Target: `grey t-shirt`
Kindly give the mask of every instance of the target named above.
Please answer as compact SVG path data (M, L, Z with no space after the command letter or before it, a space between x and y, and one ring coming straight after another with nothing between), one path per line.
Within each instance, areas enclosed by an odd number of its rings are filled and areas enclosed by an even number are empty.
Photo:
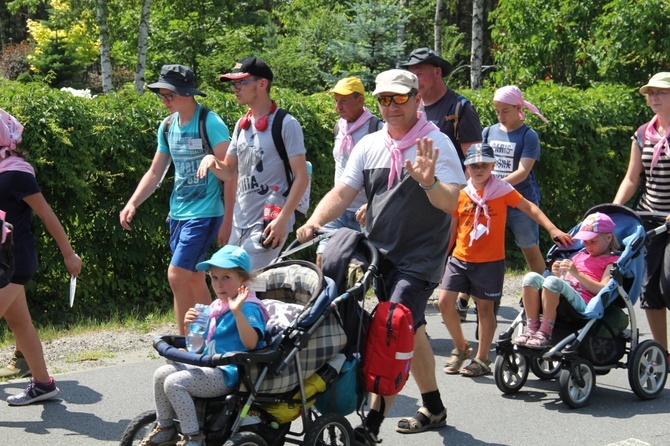
M239 228L249 228L256 224L261 224L264 204L267 197L271 191L272 186L278 186L282 195L289 189L284 165L274 144L271 130L276 112L269 116L267 129L261 132L256 129L253 123L245 130L240 127L239 122L236 124L228 151L228 155L238 158L238 180L233 225ZM306 153L302 129L297 120L288 113L284 119L282 130L282 135L288 157L298 156ZM291 217L288 230L290 231L294 222L294 217Z
M355 148L340 181L357 190L364 189L368 200L366 234L371 242L401 271L419 279L439 284L445 266L451 216L431 204L425 191L403 169L400 182L396 179L392 187L388 190L388 178L391 164L390 153L384 141L385 130L364 137ZM441 132L435 130L427 135L440 150L436 168L436 175L443 183L455 183L462 187L466 182L455 148L449 139ZM405 151L403 155L405 159L414 160L416 156L416 144Z

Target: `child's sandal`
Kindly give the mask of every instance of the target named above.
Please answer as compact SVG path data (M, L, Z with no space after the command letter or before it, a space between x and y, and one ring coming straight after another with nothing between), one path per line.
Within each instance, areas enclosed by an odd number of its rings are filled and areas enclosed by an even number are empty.
M452 357L456 357L456 359L450 358L446 363L446 365L443 370L447 374L456 374L460 373L461 368L465 360L470 358L474 351L470 344L466 340L466 346L464 350L459 350L454 348L451 353Z
M512 342L512 343L516 345L525 346L529 340L535 333L535 332L526 331L526 332L516 337Z
M537 331L526 343L526 347L536 349L543 349L551 345L551 336L541 331Z
M176 444L176 440L178 435L175 425L165 427L161 427L160 425L156 424L156 425L149 435L142 440L139 444L139 446L157 446L171 444Z

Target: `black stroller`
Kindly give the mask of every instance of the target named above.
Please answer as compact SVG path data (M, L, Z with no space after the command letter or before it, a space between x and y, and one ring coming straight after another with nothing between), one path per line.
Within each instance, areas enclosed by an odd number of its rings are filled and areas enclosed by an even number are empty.
M357 307L371 285L378 263L378 251L366 240L361 241L369 262L362 279L339 296L333 281L322 273L314 264L304 261L283 259L261 270L253 282L257 297L265 302L305 304L288 326L271 326L272 316L268 324L267 334L273 336L266 348L254 351L209 355L190 353L181 349L186 344L183 336L166 335L154 338L154 347L165 359L206 367L213 367L231 364L238 366L241 385L238 391L225 397L195 400L201 430L206 436L206 446L237 446L241 445L278 446L288 443L310 446L321 444L348 446L354 444L354 434L350 422L343 416L336 413L321 413L311 408L316 398L315 392L321 392L333 382L337 375L328 362L355 340L347 338L357 335L344 327L353 325L342 319L351 315L351 304ZM137 445L154 427L157 414L152 410L143 413L133 419L123 434L121 446ZM268 311L282 319L288 314L284 307ZM301 431L292 431L292 420L301 418ZM176 440L165 444L176 444Z
M639 333L633 307L640 294L643 275L645 242L668 229L665 224L646 234L639 215L624 206L605 204L590 209L584 216L597 212L608 214L616 224L616 237L623 243L624 249L619 259L612 268L610 281L589 303L583 314L576 311L561 297L551 346L538 350L512 344L516 329L522 329L526 323L525 312L521 311L508 329L500 335L496 346L495 383L504 394L512 394L518 392L526 382L530 370L540 379L559 378L561 400L572 408L582 407L588 403L594 389L597 374L605 374L616 368L628 369L628 380L633 391L640 399L649 400L655 398L663 391L667 376L667 354L660 344L652 340L639 341ZM569 249L554 247L547 254L548 263L571 256L583 248L583 242L577 240ZM574 235L579 229L578 225L569 232Z

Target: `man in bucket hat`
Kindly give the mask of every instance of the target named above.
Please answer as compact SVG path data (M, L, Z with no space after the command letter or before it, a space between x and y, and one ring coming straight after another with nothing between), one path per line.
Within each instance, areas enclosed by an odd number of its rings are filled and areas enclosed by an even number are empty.
M411 372L421 392L423 404L415 416L401 419L396 429L400 433L416 433L445 426L447 415L435 378L435 359L425 331L425 309L428 300L440 280L446 259L451 213L455 210L460 190L465 183L465 177L453 144L436 126L428 121L423 113L418 113L421 100L418 77L406 70L393 69L378 74L373 95L377 97L380 112L386 123L382 130L367 136L358 143L338 183L321 201L308 221L296 233L302 243L312 238L315 231L342 214L362 189L368 199L366 235L383 256L380 267L383 280L378 283L377 292L388 300L406 305L412 311L415 334ZM393 404L394 396L373 395L370 404L371 409L364 426L356 427L357 442L365 444L377 443L380 425Z
M272 70L261 58L248 57L238 61L231 72L221 75L219 80L230 84L239 104L249 106L244 116L237 121L231 141L230 149L223 161L210 156L204 159L198 171L200 176L212 172L225 182L237 178L237 191L232 234L228 244L241 246L249 254L254 270L266 266L278 256L295 222L295 211L307 187L309 180L306 165L306 153L302 129L296 118L278 108L275 101L271 99L270 92L274 77ZM277 186L285 201L277 217L264 228L263 219L264 204L273 186ZM287 176L287 171L275 143L272 132L273 122L282 114L281 135L293 179L290 188Z
M200 162L208 153L207 145L215 157L223 160L229 145L229 132L221 117L211 111L206 114L205 125L208 142L200 132L200 114L203 107L194 99L195 95L206 96L196 86L194 73L190 68L182 65L163 65L158 81L146 86L157 95L171 114L163 120L158 129L157 149L149 170L145 173L132 196L120 213L120 223L128 231L137 209L159 186L172 162L175 166L174 184L170 200L170 245L172 256L168 270L168 278L174 297L174 308L179 334L185 334L184 317L187 311L198 303L211 304L211 297L206 282L204 272L196 271L196 265L204 259L209 247L217 236L219 245L225 244L231 232L234 197L234 187L225 187L225 220L221 189L218 179L211 174L204 178L198 178L196 174Z

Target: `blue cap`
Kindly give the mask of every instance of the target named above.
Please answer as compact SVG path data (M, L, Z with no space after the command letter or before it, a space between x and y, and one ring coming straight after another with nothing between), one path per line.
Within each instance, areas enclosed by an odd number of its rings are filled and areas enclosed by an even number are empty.
M242 268L245 272L250 273L251 271L251 262L249 256L245 250L238 246L230 245L226 245L221 248L207 261L201 262L196 265L196 270L201 271L208 271L212 266L226 269L230 269L238 267Z

